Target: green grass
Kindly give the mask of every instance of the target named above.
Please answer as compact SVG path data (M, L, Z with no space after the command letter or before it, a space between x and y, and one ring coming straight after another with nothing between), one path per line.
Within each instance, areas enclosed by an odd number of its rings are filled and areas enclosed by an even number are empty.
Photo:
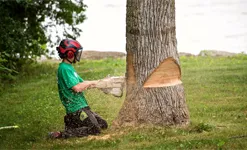
M168 127L148 126L136 128L112 129L111 124L117 115L125 97L117 98L110 95L106 95L102 92L96 89L88 90L85 94L91 107L108 121L110 128L106 130L99 136L95 140L95 137L74 138L63 140L55 140L47 139L47 132L63 129L63 118L65 111L59 99L57 90L56 79L56 70L58 63L52 63L34 64L24 69L16 82L5 86L0 93L0 126L19 125L18 129L10 129L0 130L0 149L124 149L139 149L143 150L164 149L247 149L247 56L239 55L240 56L226 58L220 57L215 58L205 57L181 57L182 79L185 88L186 98L190 113L191 121L189 127ZM85 60L75 65L76 70L85 80L101 79L108 75L117 76L125 74L125 60L121 59L107 59L105 60Z

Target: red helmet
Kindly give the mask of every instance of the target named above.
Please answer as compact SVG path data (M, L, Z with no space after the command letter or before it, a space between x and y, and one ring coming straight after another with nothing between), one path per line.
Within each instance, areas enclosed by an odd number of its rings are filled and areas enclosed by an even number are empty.
M57 46L57 50L60 58L62 59L66 58L70 59L74 57L78 61L80 61L81 54L83 49L79 42L75 40L69 39L63 39L60 43L58 48Z

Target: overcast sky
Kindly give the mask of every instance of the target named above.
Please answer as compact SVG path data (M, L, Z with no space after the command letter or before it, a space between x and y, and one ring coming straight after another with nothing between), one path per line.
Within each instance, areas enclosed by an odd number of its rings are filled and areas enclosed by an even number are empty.
M222 50L232 52L238 52L247 51L247 0L189 0L176 0L176 22L178 46L178 52L187 52L197 54L203 49ZM112 51L116 51L125 52L125 24L126 2L125 0L84 0L84 3L89 6L86 12L87 20L80 26L83 31L82 36L78 39L83 46L85 50Z

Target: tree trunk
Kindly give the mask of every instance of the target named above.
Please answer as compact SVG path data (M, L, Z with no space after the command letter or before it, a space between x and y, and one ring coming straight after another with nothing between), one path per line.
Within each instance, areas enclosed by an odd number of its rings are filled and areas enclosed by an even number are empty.
M126 78L127 87L126 90L126 98L117 118L112 125L121 126L133 126L141 124L170 125L184 125L189 123L189 114L184 93L184 89L182 84L166 87L160 87L144 88L143 85L146 80L157 67L168 58L173 57L179 66L179 58L177 48L175 18L175 0L127 0L126 32L127 69Z

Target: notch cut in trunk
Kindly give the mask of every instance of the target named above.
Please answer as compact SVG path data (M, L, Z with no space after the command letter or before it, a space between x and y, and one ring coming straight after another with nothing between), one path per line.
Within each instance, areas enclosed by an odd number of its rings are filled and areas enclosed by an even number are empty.
M170 57L166 59L151 73L151 74L144 83L143 87L146 88L164 87L177 85L182 83L181 78L181 71L180 67L176 61L176 60Z

